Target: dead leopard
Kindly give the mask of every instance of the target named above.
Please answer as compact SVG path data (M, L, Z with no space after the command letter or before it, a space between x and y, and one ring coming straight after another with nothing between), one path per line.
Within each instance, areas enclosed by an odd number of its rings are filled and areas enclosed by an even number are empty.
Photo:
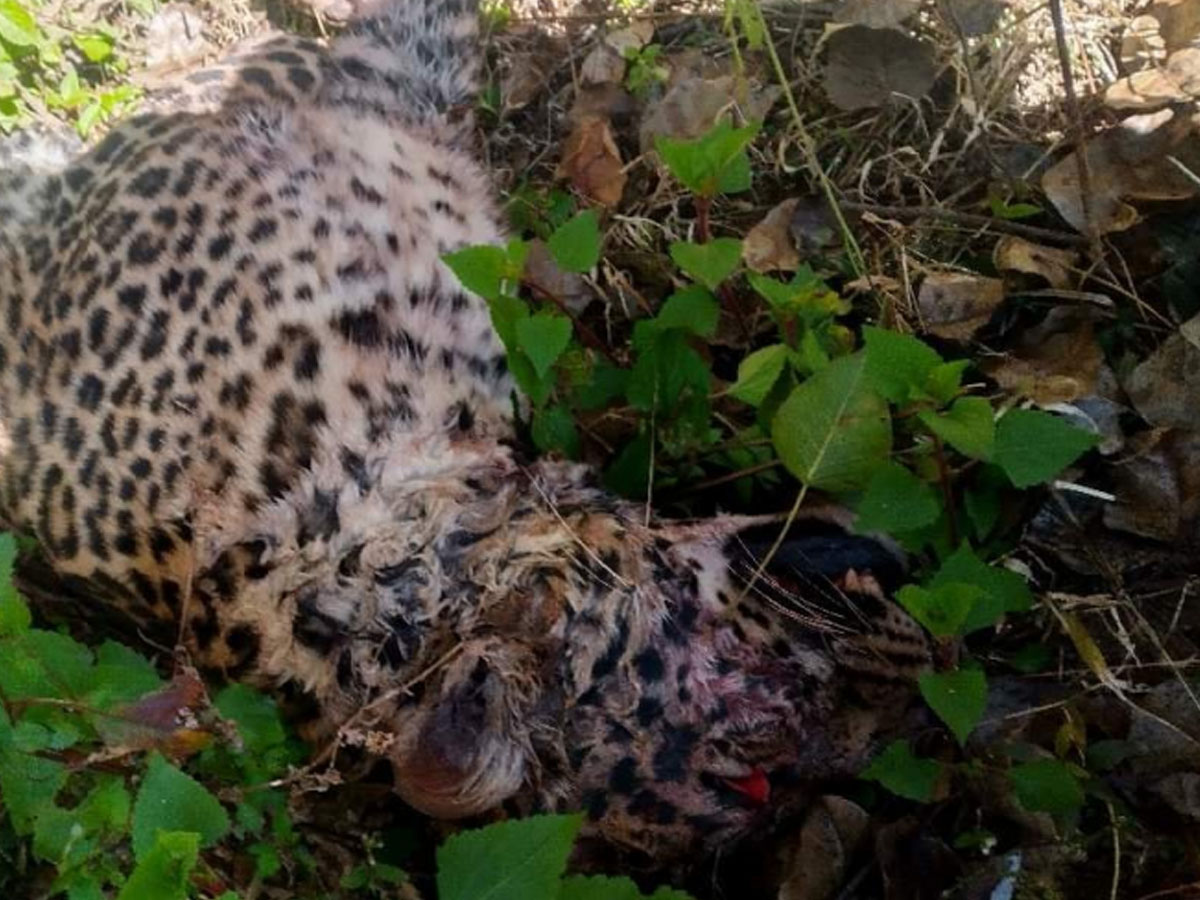
M34 533L61 575L86 589L102 612L121 608L143 627L166 622L205 668L270 687L288 684L312 695L328 733L349 720L384 733L398 794L422 812L449 819L496 811L585 810L590 842L632 865L675 867L764 828L800 804L820 780L858 772L903 705L929 654L922 633L887 597L900 565L883 545L847 534L832 515L805 519L751 590L748 580L774 528L760 520L654 521L595 487L587 468L550 461L523 464L511 446L510 379L484 304L461 287L439 259L448 250L502 239L486 178L465 147L476 64L476 8L466 0L401 0L368 9L329 49L291 37L272 40L191 81L203 100L186 111L137 116L57 174L10 174L0 238L0 380L2 512L9 525Z

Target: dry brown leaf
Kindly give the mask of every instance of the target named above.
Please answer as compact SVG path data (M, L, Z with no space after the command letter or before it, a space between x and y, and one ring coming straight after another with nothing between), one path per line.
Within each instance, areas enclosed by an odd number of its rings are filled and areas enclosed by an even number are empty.
M604 37L604 43L613 49L623 58L629 49L636 50L640 49L649 43L653 37L655 28L653 20L641 19L633 22L628 26L609 33Z
M971 274L932 272L925 277L918 292L917 305L925 330L941 338L966 341L988 322L992 314L1005 298L1003 280Z
M1200 0L1154 0L1146 10L1147 14L1155 18L1160 24L1162 37L1168 52L1187 46L1200 36Z
M993 262L999 271L1013 271L1042 277L1054 288L1067 289L1074 280L1073 270L1079 259L1079 254L1073 250L1044 246L1014 235L1007 235L999 239L993 251Z
M685 77L677 81L662 97L648 106L639 130L639 142L643 153L652 150L655 138L663 136L679 139L695 138L707 132L727 110L735 107L746 121L763 119L782 93L777 85L763 86L753 79L740 81L727 75L717 78Z
M622 83L625 75L626 61L619 51L604 43L596 44L584 60L580 68L580 78L583 83L589 85Z
M588 117L601 117L619 125L622 120L627 120L636 109L636 104L632 96L619 84L600 84L596 85L582 85L576 95L575 100L567 116L568 123L573 127Z
M848 111L862 108L883 106L895 95L916 98L924 96L933 85L937 72L933 46L899 31L854 25L835 31L827 40L827 55L823 82L828 98L839 108Z
M1194 542L1200 537L1197 527L1200 523L1200 432L1176 429L1155 429L1138 437L1126 458L1112 468L1113 490L1118 502L1105 506L1104 523L1110 528L1177 545Z
M562 270L554 260L544 242L539 239L529 241L529 249L525 265L524 280L544 293L560 299L571 312L581 313L595 297L580 274Z
M1105 92L1105 103L1112 109L1145 111L1156 109L1171 103L1185 103L1200 95L1200 48L1185 48L1174 52L1169 56L1164 66L1151 68L1137 72L1110 85Z
M1137 411L1150 425L1194 429L1200 421L1200 348L1195 347L1183 334L1177 333L1167 338L1161 346L1134 369L1124 383L1125 390Z
M1043 406L1059 403L1069 403L1094 394L1104 360L1103 351L1096 340L1094 323L1100 316L1087 307L1060 306L1053 309L1043 322L1023 333L1010 354L1002 358L987 360L982 363L983 370L1008 391L1024 396Z
M1170 109L1151 114L1133 116L1089 141L1086 146L1091 182L1090 206L1094 225L1101 234L1129 229L1138 219L1137 210L1127 201L1140 200L1166 201L1188 199L1197 193L1197 185L1166 157L1173 156L1190 171L1200 171L1200 141L1196 140L1194 122ZM1078 168L1073 152L1060 160L1042 175L1042 188L1064 220L1081 232L1087 229L1078 183Z
M1149 14L1133 17L1123 33L1120 49L1121 70L1128 73L1138 72L1150 66L1160 64L1166 59L1167 51L1159 20Z
M834 12L833 21L840 24L858 25L880 29L891 28L899 24L917 11L921 5L921 0L843 0L842 5Z
M986 34L993 30L1007 8L1007 3L1002 0L943 0L940 5L965 37L974 37Z
M866 833L871 818L860 806L841 797L825 796L809 811L799 832L782 852L783 876L777 896L779 900L827 900L832 897L843 882L848 862Z
M801 261L792 239L790 225L798 200L794 198L782 202L775 207L756 225L748 231L743 241L742 256L748 267L759 273L775 271L794 271Z
M146 69L167 68L192 64L200 60L212 49L204 34L206 26L203 17L194 7L185 3L173 2L161 6L146 25L146 36L144 65Z
M576 190L586 197L608 208L615 208L620 202L627 179L620 153L613 138L608 120L597 116L589 116L580 119L564 143L563 155L558 174L568 179Z

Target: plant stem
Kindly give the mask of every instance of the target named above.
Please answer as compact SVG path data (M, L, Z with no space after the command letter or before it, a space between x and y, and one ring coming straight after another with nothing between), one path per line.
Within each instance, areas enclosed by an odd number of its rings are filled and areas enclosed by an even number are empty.
M935 458L938 469L940 486L942 491L947 518L947 522L951 544L957 548L959 541L959 533L953 488L949 467L947 463L944 445L941 439L938 435L931 432L935 450Z
M712 199L704 196L696 196L695 201L697 219L696 223L697 243L704 244L708 242L710 238L710 226L709 221Z

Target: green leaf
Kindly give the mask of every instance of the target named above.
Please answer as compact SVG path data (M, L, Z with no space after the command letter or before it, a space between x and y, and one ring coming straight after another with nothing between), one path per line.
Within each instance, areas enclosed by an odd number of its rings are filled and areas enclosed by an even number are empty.
M999 520L1003 507L1004 496L1009 490L1009 481L1000 468L992 464L985 464L979 468L963 496L965 509L979 541L984 541L991 533Z
M931 801L941 770L940 765L934 760L914 756L907 742L901 739L892 743L875 759L861 775L864 779L876 781L896 795L922 803Z
M559 882L582 820L579 815L544 815L525 819L504 821L484 828L460 833L447 840L437 851L437 887L440 900L550 900L559 896Z
M533 440L538 449L543 452L557 452L568 458L576 459L580 451L580 438L571 411L560 403L538 412L533 417L531 429Z
M604 476L604 484L610 490L624 497L632 499L644 499L647 491L652 452L652 443L647 435L639 435L625 445L605 471Z
M547 248L559 267L568 271L580 273L589 272L600 259L601 239L598 217L593 210L584 210L555 230L547 241Z
M780 407L772 424L772 438L781 460L801 482L812 487L837 492L863 487L891 452L891 426L886 403L866 385L864 353L839 358L797 387Z
M965 455L975 459L986 460L991 456L995 438L995 425L991 405L986 399L977 397L962 397L955 401L951 407L943 414L924 409L918 414L920 421L943 440Z
M915 585L905 585L896 593L896 601L935 637L948 637L960 634L975 605L986 594L982 589L972 584L946 583L931 589Z
M931 485L921 480L906 468L893 462L889 462L879 468L871 478L856 511L857 517L854 529L861 533L875 531L893 533L923 528L934 523L940 515L941 505L937 494Z
M1017 800L1026 810L1062 815L1072 813L1080 808L1084 801L1084 791L1069 766L1057 760L1043 759L1013 766L1009 773Z
M1022 488L1050 481L1069 465L1098 442L1098 436L1074 426L1053 415L1041 411L1014 409L1002 417L997 426L994 455L994 462L1003 468L1015 487Z
M230 825L228 816L218 800L195 780L168 762L159 753L153 753L151 757L134 805L132 828L132 841L135 854L140 860L156 846L156 835L161 832L195 832L204 846L210 845L225 835Z
M517 321L515 330L518 345L533 366L539 378L544 377L569 344L572 331L571 321L566 317L553 313L544 312Z
M96 664L91 674L91 681L87 696L88 702L99 709L110 710L115 706L134 701L163 688L164 682L151 662L130 648L112 641L105 641L96 651Z
M574 396L575 405L586 412L601 409L625 394L629 376L629 370L618 367L602 359L594 367L589 378L575 389Z
M651 895L644 895L632 880L626 877L588 876L571 876L563 879L561 894L557 895L559 900L642 900L647 897L651 900L692 900L687 893L666 887L660 887Z
M689 345L684 334L675 330L663 332L653 329L648 332L651 343L641 349L630 376L627 388L627 397L631 405L644 411L658 410L673 411L686 391L690 396L707 397L709 381L709 371L703 360Z
M929 372L925 379L922 392L934 399L940 405L944 405L950 402L957 394L961 386L963 373L970 364L970 360L956 360L938 365Z
M697 285L692 285L671 295L663 304L654 320L655 325L659 330L674 329L684 330L702 337L711 337L715 332L719 321L720 309L717 299L706 289Z
M1008 657L1008 664L1023 674L1035 674L1047 671L1050 667L1054 659L1051 649L1042 643L1029 643L1019 648Z
M194 832L159 831L144 854L140 854L138 864L120 891L117 900L185 900L188 893L189 876L197 863L201 835Z
M0 731L0 794L4 795L0 811L6 811L17 834L24 836L31 834L36 816L44 810L52 806L55 795L66 784L67 774L65 766L59 762L24 753L4 745L4 734Z
M13 582L13 571L17 552L16 541L10 533L1 533L0 538L0 637L29 630L31 622L31 615L28 606L19 595Z
M476 245L443 255L442 259L466 289L490 301L495 300L502 295L512 293L523 272L529 245L518 239L513 239L505 248L489 245Z
M465 288L486 299L493 300L501 295L505 272L507 271L507 256L502 248L489 245L477 245L443 255L442 259L454 273Z
M69 637L55 632L34 629L11 636L0 645L0 690L8 700L35 698L81 699L92 686L92 656L89 650Z
M774 344L755 351L747 356L739 363L737 381L728 391L736 398L756 408L762 404L778 380L787 364L789 353L788 347L783 344Z
M727 120L722 120L704 135L690 140L658 137L655 142L657 152L673 175L688 189L703 197L711 197L719 193L735 193L749 189L751 182L750 164L745 149L758 133L760 127L758 123L735 129Z
M863 332L866 360L866 375L871 388L892 403L902 404L908 401L913 390L924 386L932 373L944 362L935 350L915 337L871 326L865 326Z
M38 43L40 35L36 21L26 6L18 0L0 0L0 38L17 47L29 47Z
M1020 202L1014 203L1009 203L996 196L991 196L988 201L992 214L998 218L1009 220L1028 218L1039 214L1043 211L1041 207L1033 204Z
M736 155L721 169L716 181L715 194L734 194L748 191L752 185L752 169L748 155L743 151Z
M75 45L89 62L100 63L112 57L114 45L112 39L104 34L75 35L72 39Z
M84 799L77 808L81 823L89 830L117 834L123 834L128 826L132 803L131 797L122 779L115 776L102 776L102 780Z
M978 558L969 545L964 544L943 562L938 572L929 582L929 587L936 590L948 584L963 583L979 588L984 594L976 602L962 626L963 635L993 625L1006 613L1028 611L1033 605L1033 598L1025 579L1015 572L1001 567L988 565Z
M254 754L260 754L285 742L286 734L278 708L273 699L243 684L233 684L221 690L214 699L214 705L223 717L234 722L247 752Z
M41 811L35 820L32 847L35 856L63 870L71 868L84 861L91 851L93 843L87 836L75 813L55 806L48 806Z
M987 685L985 675L981 669L973 668L923 674L919 679L919 689L924 699L955 736L959 743L963 744L980 719L986 707L987 697Z
M736 271L741 261L742 241L732 238L717 238L706 243L676 242L670 245L670 255L673 261L691 278L713 291Z

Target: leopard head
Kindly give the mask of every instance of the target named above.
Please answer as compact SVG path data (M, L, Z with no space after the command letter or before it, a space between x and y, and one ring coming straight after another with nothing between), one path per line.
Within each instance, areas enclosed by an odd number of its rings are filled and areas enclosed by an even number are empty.
M305 515L297 515L292 538L255 563L269 572L259 581L274 599L250 599L243 607L258 617L260 672L300 682L317 697L329 722L391 760L399 796L426 814L449 820L492 812L584 811L587 840L619 852L625 865L676 863L756 830L803 803L814 782L859 771L930 657L923 633L887 596L902 571L899 557L879 541L849 533L838 513L813 514L798 521L763 566L781 524L764 518L724 517L692 522L646 520L643 508L624 504L590 484L584 468L548 462L525 468L500 455L449 476L420 479L361 497L322 500L338 510L336 528L307 546L295 539Z

